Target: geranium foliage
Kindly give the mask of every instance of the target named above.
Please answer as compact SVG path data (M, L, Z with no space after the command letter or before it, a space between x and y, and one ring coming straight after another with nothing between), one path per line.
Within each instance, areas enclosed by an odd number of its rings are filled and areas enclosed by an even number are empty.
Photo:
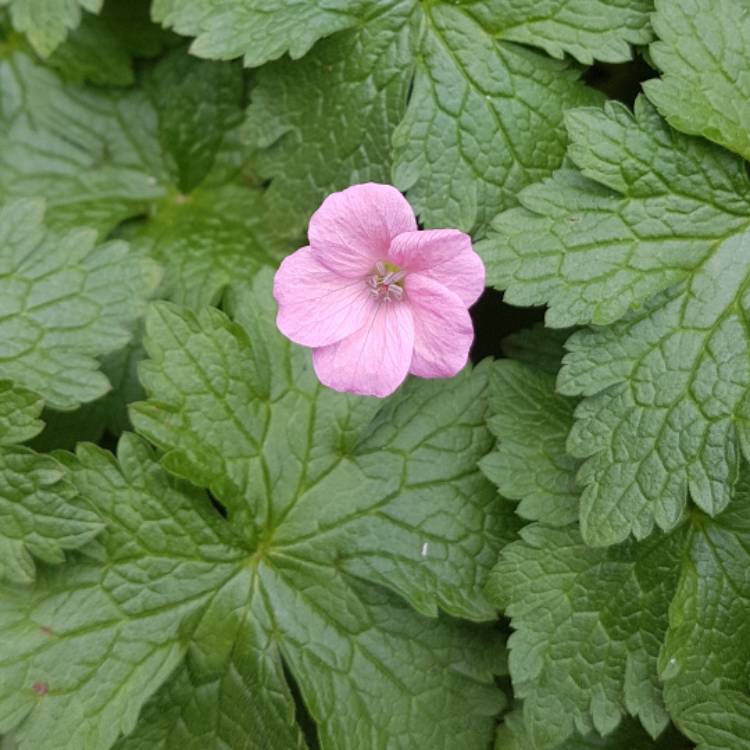
M750 750L750 63L750 4L738 0L0 0L0 748L15 750ZM373 388L397 364L399 377Z

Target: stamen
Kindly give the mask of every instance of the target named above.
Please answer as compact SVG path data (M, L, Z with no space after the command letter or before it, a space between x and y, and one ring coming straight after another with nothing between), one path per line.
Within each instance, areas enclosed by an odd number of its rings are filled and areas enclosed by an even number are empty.
M406 277L406 272L389 263L382 261L378 261L375 265L374 272L367 280L367 284L373 296L383 301L400 300L403 296L404 290L400 282Z

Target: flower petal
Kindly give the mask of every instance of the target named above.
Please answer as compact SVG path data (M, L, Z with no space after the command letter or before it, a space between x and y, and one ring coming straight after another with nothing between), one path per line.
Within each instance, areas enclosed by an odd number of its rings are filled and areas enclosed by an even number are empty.
M416 220L410 205L399 191L391 186L372 183L351 186L343 191L330 194L311 218L308 230L309 242L315 253L324 264L337 273L351 277L367 274L378 260L385 260L392 239L401 233L416 230Z
M382 302L363 328L340 342L313 351L313 366L322 383L336 390L357 394L384 397L394 392L407 376L412 357L414 337L414 325L411 311L408 305L402 302Z
M471 318L465 305L457 295L430 277L418 273L408 275L404 283L414 319L414 352L409 371L418 376L427 378L450 377L456 374L466 365L474 334Z
M430 277L457 295L467 307L473 304L483 292L485 283L485 272L483 263L479 255L472 249L471 238L466 234L454 229L438 229L404 233L396 237L392 242L388 259L400 267L411 272L417 272Z
M310 247L303 247L284 259L274 278L274 296L278 304L277 326L284 335L298 344L311 347L324 346L337 342L363 327L372 316L378 304L364 280L338 276L317 260Z

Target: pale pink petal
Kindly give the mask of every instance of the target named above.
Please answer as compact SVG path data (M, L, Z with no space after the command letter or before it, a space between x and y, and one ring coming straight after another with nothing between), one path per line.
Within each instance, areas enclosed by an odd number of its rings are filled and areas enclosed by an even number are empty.
M414 338L414 325L411 311L406 303L390 301L381 303L367 324L361 329L347 338L332 345L313 350L313 363L316 374L322 383L336 390L363 395L383 397L395 391L407 375L412 358Z
M410 205L398 190L391 186L366 182L329 195L310 220L308 231L309 242L315 253L324 264L341 275L352 277L369 273L377 261L385 259L392 239L401 233L416 230L416 220Z
M414 352L409 371L413 374L426 378L450 377L456 374L466 365L474 334L471 318L465 305L457 295L431 278L419 273L406 276L405 289L414 319Z
M432 278L456 294L467 307L473 304L483 292L485 283L485 272L483 263L479 255L472 250L471 239L467 234L454 229L436 229L404 233L398 236L392 241L388 260L407 271L419 272Z
M378 307L365 280L345 278L337 275L317 260L310 247L303 247L284 259L274 278L274 296L278 304L277 325L280 331L291 340L303 346L315 347L329 345L348 336L364 326Z

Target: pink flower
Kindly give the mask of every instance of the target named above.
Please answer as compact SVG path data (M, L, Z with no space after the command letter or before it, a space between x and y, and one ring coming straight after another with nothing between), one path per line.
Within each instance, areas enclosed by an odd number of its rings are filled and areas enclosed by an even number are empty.
M393 392L410 373L424 378L451 377L464 367L473 338L473 328L468 309L484 290L484 268L467 235L455 229L418 230L414 213L403 195L392 186L366 183L329 195L311 218L308 231L309 244L284 259L275 277L274 295L278 305L277 325L283 334L296 343L313 349L313 365L320 382L339 391L383 397Z

